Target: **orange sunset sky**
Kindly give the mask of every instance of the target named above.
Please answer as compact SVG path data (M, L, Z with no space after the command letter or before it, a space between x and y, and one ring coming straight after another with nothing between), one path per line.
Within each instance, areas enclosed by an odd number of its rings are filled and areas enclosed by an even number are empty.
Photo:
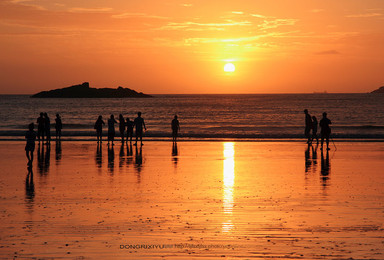
M384 85L384 0L378 0L230 0L187 0L183 1L163 0L0 0L0 93L7 94L35 93L39 91L63 87L89 81L92 87L128 87L147 93L309 93L314 91L343 92L367 92ZM228 61L236 66L235 72L224 72L223 67Z

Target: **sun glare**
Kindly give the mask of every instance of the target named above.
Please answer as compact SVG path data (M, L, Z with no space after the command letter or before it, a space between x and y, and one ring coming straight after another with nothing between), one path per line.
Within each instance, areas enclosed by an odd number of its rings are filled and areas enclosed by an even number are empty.
M234 72L235 70L235 65L231 63L226 63L224 67L224 71L227 72Z

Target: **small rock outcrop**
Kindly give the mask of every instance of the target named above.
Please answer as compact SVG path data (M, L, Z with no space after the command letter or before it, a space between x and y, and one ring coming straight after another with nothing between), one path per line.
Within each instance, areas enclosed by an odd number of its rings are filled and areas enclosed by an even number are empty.
M38 93L31 96L33 98L142 98L153 97L151 96L128 88L124 88L120 86L116 89L108 88L101 88L99 89L90 87L88 81L78 85L74 85L69 87L47 91L43 91Z
M380 88L373 91L370 93L384 93L384 86L380 87Z

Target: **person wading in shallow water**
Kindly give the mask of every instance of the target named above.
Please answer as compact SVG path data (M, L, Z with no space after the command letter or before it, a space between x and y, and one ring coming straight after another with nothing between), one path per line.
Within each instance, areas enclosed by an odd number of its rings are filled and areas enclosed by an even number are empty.
M26 139L26 144L25 148L26 154L28 161L28 166L32 166L33 160L33 155L35 148L36 133L34 130L34 124L32 123L28 125L29 130L26 133L25 137Z
M179 130L180 132L180 127L177 115L175 115L174 118L171 123L172 133L173 142L176 142L177 140Z
M323 118L321 119L319 124L321 128L321 151L323 148L324 137L326 140L327 150L330 150L329 145L329 140L331 132L330 124L332 124L331 119L330 121L327 117L327 113L325 111L323 114Z
M126 126L125 124L125 120L122 114L120 114L119 117L119 129L121 137L121 141L123 144L124 140L125 130Z
M45 129L46 139L46 144L49 145L50 145L51 140L50 125L50 119L47 113L44 113L44 117L45 121L44 125Z
M102 126L106 124L105 123L102 119L102 117L100 114L99 116L96 122L95 121L94 129L96 130L97 138L97 142L102 142Z
M136 141L134 145L137 145L138 138L140 138L141 145L143 145L142 139L143 131L143 126L145 130L147 130L145 125L144 120L141 116L141 112L138 112L138 116L139 117L135 118L134 123L136 130Z
M306 139L307 137L307 143L310 144L311 142L311 137L310 132L312 128L312 120L310 114L309 114L307 109L304 110L305 116L305 134L304 132Z
M134 122L132 121L128 118L126 118L126 122L127 134L126 142L128 142L128 137L129 139L129 141L132 142L133 132Z
M40 114L40 118L39 116L37 119L38 128L37 137L40 144L40 139L43 143L44 141L45 125L44 113L42 111Z
M108 120L108 144L109 144L111 140L112 145L114 145L114 141L115 133L115 128L114 124L118 122L115 119L113 113Z
M61 118L59 114L56 114L55 124L56 134L56 140L61 139L62 122Z
M317 135L318 123L317 118L314 116L312 116L312 137L311 141L312 143L315 138L317 142L317 144L319 144L319 139Z

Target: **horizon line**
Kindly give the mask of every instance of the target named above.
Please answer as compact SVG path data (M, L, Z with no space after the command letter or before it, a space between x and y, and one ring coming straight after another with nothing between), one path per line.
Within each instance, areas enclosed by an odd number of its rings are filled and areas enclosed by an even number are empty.
M316 92L288 92L270 93L264 92L266 93L146 93L144 94L151 95L262 95L267 94L265 95L282 94L315 94L319 95L336 94L369 94L373 92L325 92L327 93L322 92L318 92L314 91ZM19 94L15 93L0 93L0 95L24 95L24 96L37 94L36 93L32 94L20 93Z

